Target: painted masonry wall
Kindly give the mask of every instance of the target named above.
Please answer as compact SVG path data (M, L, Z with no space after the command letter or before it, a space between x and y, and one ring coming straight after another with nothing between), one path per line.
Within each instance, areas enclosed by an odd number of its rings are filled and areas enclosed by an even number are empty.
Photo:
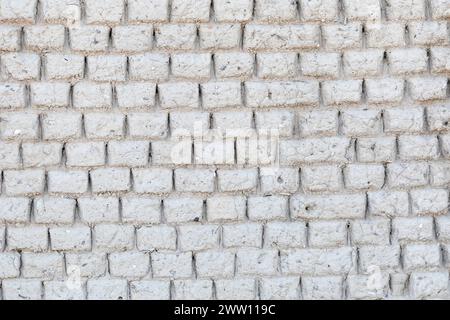
M285 299L344 299L449 298L450 242L449 190L450 180L450 59L450 0L19 0L0 0L0 164L1 178L0 211L0 298L5 299Z

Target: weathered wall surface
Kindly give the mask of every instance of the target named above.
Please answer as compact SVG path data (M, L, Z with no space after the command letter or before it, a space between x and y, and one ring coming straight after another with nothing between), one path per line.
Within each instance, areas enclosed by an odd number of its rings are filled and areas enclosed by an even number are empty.
M449 298L450 236L449 197L450 171L449 34L450 0L0 0L0 263L1 299L180 299L294 299Z

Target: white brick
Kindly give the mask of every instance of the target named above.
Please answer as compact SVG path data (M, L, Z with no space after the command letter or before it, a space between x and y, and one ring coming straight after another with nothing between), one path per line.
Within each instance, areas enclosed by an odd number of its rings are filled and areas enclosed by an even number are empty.
M211 0L173 0L171 4L171 17L172 21L177 22L205 22L209 21L210 6Z
M156 85L152 83L127 83L116 85L117 101L119 107L124 109L135 108L144 108L153 107L155 103Z
M3 252L1 253L0 254L0 277L3 279L11 278L15 278L19 276L20 272L19 268L21 267L21 262L19 253Z
M394 239L401 243L408 242L422 242L431 241L434 239L433 222L432 217L403 217L399 218L396 218L393 220L392 229Z
M208 198L206 203L207 209L207 217L208 221L212 222L225 221L234 221L243 220L245 216L246 212L246 198L242 196L227 196L220 195L214 196Z
M85 4L86 16L86 23L91 24L116 24L120 22L123 17L123 13L124 7L123 0L86 0Z
M306 238L307 230L305 224L302 222L271 222L266 224L264 236L265 237L264 242L266 246L277 247L306 247Z
M53 227L49 229L50 239L51 245L51 249L55 251L89 251L91 248L91 230L89 227L80 225L81 226L65 227Z
M388 185L394 188L410 187L417 186L422 186L427 184L428 178L429 167L427 163L413 162L395 162L387 165L387 175Z
M350 23L343 25L325 25L323 29L323 38L327 47L332 50L337 50L353 48L358 48L361 46L362 36L362 29L361 24L357 23Z
M293 165L295 164L317 162L346 162L351 158L350 149L351 143L350 139L343 137L329 137L324 138L316 138L297 140L281 140L279 146L279 155L281 163Z
M246 79L251 77L254 71L254 55L244 52L227 52L225 53L218 53L214 55L215 69L216 67L215 73L218 78L237 78Z
M82 116L80 113L72 112L50 112L42 115L42 135L44 140L65 140L78 138L81 136L82 126Z
M246 82L245 86L246 92L247 106L252 108L261 107L265 108L268 107L277 107L281 106L286 107L300 105L314 105L318 103L319 97L319 87L317 81L305 81L301 82Z
M73 104L75 108L110 108L112 104L112 90L110 84L95 84L83 81L76 84L73 89Z
M189 53L180 53L171 55L171 70L172 76L177 78L192 79L196 79L200 80L209 78L211 73L211 58L210 54L206 53L193 54Z
M199 108L199 88L197 84L185 82L179 82L177 83L170 83L160 84L158 87L160 95L161 107L165 109L186 108Z
M85 171L79 171L73 170L69 171L57 170L52 170L48 172L48 192L57 194L61 193L78 194L82 194L88 190L88 173Z
M103 26L96 26L80 25L69 28L70 41L72 50L78 52L84 52L88 53L93 52L103 52L107 50L109 41L109 36L110 28Z
M438 140L436 136L400 136L398 139L399 153L401 160L429 160L438 158Z
M65 36L65 31L64 26L60 25L35 25L33 26L26 26L24 29L24 43L26 48L33 51L58 51L62 50L64 46Z
M389 277L387 274L383 274L379 273L381 274L367 276L365 275L353 275L349 276L348 280L348 290L349 298L353 299L362 300L367 300L386 299L388 295L389 287Z
M175 179L175 190L183 192L213 192L214 188L215 172L210 169L177 169L174 171Z
M111 222L119 222L119 204L118 199L110 197L83 197L78 199L79 212L81 220L88 223Z
M411 35L411 41L413 45L429 45L448 44L449 40L448 41L447 25L445 22L431 21L422 21L409 24L409 28Z
M6 83L2 83L0 86L0 109L10 109L21 108L25 107L25 86L22 84Z
M232 49L239 49L241 41L241 25L237 24L201 24L199 28L200 46L201 49L209 50Z
M411 190L410 193L412 201L412 213L415 215L431 215L448 214L448 200L449 198L448 191L444 189L417 189L415 190Z
M334 249L290 249L281 253L281 270L283 274L322 275L335 275L346 274L352 271L354 267L355 251L350 247L342 247Z
M109 165L114 166L127 166L132 167L143 166L148 163L149 151L149 143L145 141L112 141L108 143L108 155Z
M169 74L169 57L167 54L153 53L147 53L145 54L133 55L129 57L129 76L131 80L163 81L167 79Z
M347 223L344 221L311 221L308 226L309 244L312 247L341 247L347 245Z
M124 279L90 279L87 283L87 296L89 300L128 300L128 290L127 281Z
M390 22L386 22L381 24L375 23L369 23L366 25L367 39L367 46L370 48L374 48L395 47L399 46L400 47L405 45L405 28L404 24L400 23Z
M140 224L155 223L159 223L161 218L161 201L159 198L133 197L132 196L121 198L122 212L122 221L126 223Z
M283 196L278 196L274 195L272 196L250 196L248 199L248 216L250 220L260 221L263 220L268 220L283 219L287 217L288 211L288 201L287 197Z
M426 77L419 78L411 78L407 81L410 88L410 94L412 99L416 101L441 100L446 98L447 86L447 78L441 77L432 77L434 78Z
M137 193L164 193L171 192L173 187L172 184L172 170L163 168L152 168L148 169L133 169L134 189Z
M387 0L386 2L387 8L386 13L388 20L400 20L419 19L425 17L425 5L423 1L419 0Z
M434 73L444 73L449 71L450 69L450 58L449 56L450 48L441 47L443 48L435 47L434 47L430 49L431 55L431 68Z
M302 277L302 293L304 298L310 300L337 300L342 299L342 295L343 281L341 277L335 276L328 276L326 277Z
M357 135L374 135L379 134L382 130L381 112L378 110L367 109L369 110L346 110L341 113L342 123L342 130L345 134L354 136Z
M174 283L174 300L211 300L213 293L213 284L211 280L176 280L172 283Z
M202 103L203 107L207 109L224 108L241 107L242 103L241 86L241 82L234 82L228 81L226 82L212 82L201 84L202 99Z
M249 223L242 224L224 225L223 228L223 246L227 248L236 247L236 248L243 247L256 247L258 248L262 246L263 228L262 224Z
M35 19L36 0L2 0L0 3L0 21L5 22L28 23L33 23Z
M80 22L81 16L81 7L79 3L71 0L44 0L40 2L42 7L42 14L45 21L51 23L51 22L62 23L69 25Z
M158 278L162 277L165 278L169 277L172 278L188 278L192 276L192 253L188 252L184 253L161 253L157 252L151 254L153 277Z
M147 275L150 269L150 256L146 253L135 252L129 251L131 252L125 252L111 253L108 258L109 258L109 262L110 270L111 275L116 277L131 278L139 278Z
M150 50L152 49L153 39L153 27L147 25L141 26L137 26L132 25L128 26L118 26L113 29L112 34L113 42L113 46L116 51L125 52L138 52ZM127 4L130 11L130 6L134 1Z
M343 57L343 64L344 70L347 75L358 77L365 76L373 76L377 75L381 72L383 64L383 51L376 49L348 51L344 52Z
M262 279L260 288L261 292L261 299L268 300L294 300L298 299L300 290L300 279L296 277L286 277L282 278L268 278Z
M249 0L230 1L224 0L216 0L213 1L215 16L218 22L244 22L249 20L252 18L253 8L253 1Z
M0 26L0 49L3 51L19 51L20 47L20 31L21 29L17 26L11 26L4 25Z
M333 21L337 18L338 12L338 0L300 0L299 2L302 9L303 16L302 18L308 21L320 21L322 22Z
M411 274L410 284L410 288L412 295L415 299L427 299L446 298L448 295L448 285L447 285L449 277L447 272L415 272Z
M25 169L27 170L13 171L3 171L4 178L3 187L4 187L3 192L7 195L16 195L35 194L39 194L44 191L45 183L45 174L43 170L39 169Z
M301 185L305 190L310 191L338 191L342 186L341 169L337 166L307 166L301 168Z
M94 247L101 251L105 251L109 252L131 250L134 245L134 227L126 225L100 224L102 225L96 225L93 230L95 235L94 238Z
M362 21L381 20L381 10L380 3L377 1L368 0L364 0L356 2L351 0L344 0L343 4L346 13L346 17L350 20L364 20Z
M153 22L163 22L168 20L169 0L130 0L128 3L128 18L130 22L140 22L144 23Z
M97 252L95 253L88 252L84 253L69 253L65 253L66 263L68 270L72 270L73 274L78 274L78 270L81 277L95 277L104 276L106 272L107 264L106 258L106 254Z
M102 138L106 138L121 137L124 133L124 127L125 117L123 114L115 113L90 113L85 115L84 120L86 136L89 139Z
M334 110L329 110L319 111L313 110L311 111L300 112L299 117L299 121L300 131L302 136L313 136L322 134L327 135L337 134L338 126L338 112Z
M341 80L337 81L325 81L322 85L322 91L323 97L325 104L330 105L348 104L360 102L362 95L362 81L358 80Z
M196 26L193 24L169 24L167 25L162 25L155 28L156 40L156 47L163 49L172 49L176 50L185 49L192 49L194 48L197 36L196 35Z
M45 281L44 284L44 295L46 300L84 300L86 295L83 287L73 287L75 288L70 287L66 281Z
M279 259L277 250L267 249L252 249L242 249L237 252L236 262L237 268L237 273L240 275L273 275L278 273L278 259Z
M18 279L6 279L2 281L3 300L38 300L42 299L42 282L38 280Z
M200 252L195 255L196 263L196 268L198 276L203 277L232 277L234 273L235 253L231 251L224 251L208 250Z
M339 68L340 54L335 53L311 52L307 52L300 55L300 62L301 68L303 75L314 77L329 77L334 78L339 75Z
M396 141L395 137L378 137L376 138L361 138L357 140L356 152L358 160L362 162L391 162L395 160L396 152Z
M168 115L163 112L148 113L141 112L139 113L129 113L127 116L129 135L133 138L162 138L166 137L168 129Z
M90 167L103 165L105 162L105 144L102 142L75 142L71 143L66 143L66 166L73 167Z
M64 258L62 254L58 253L23 253L22 256L22 276L25 278L39 278L45 280L59 279L63 277L64 268L63 266L64 262Z
M310 49L319 47L319 37L320 31L317 25L302 25L298 24L286 25L260 25L248 24L245 29L244 38L244 48L251 50L277 49L278 50L296 50L308 48Z
M19 168L20 164L19 144L17 143L8 143L0 142L0 168L5 169L10 169Z
M381 189L385 182L385 171L383 165L375 165L353 164L349 164L344 170L345 184L348 189L364 190L373 189Z
M219 190L223 192L242 191L248 191L255 190L257 185L257 178L258 174L256 169L249 168L251 169L236 169L238 170L230 169L222 169L217 171L218 177L218 184Z
M175 250L177 246L177 232L175 228L169 226L161 225L157 225L155 226L147 226L137 229L137 248L141 251L146 251L171 250Z
M365 274L375 274L381 271L386 271L391 272L398 271L400 267L400 247L397 245L393 245L391 246L388 245L384 246L364 246L359 249L360 265L361 272Z
M21 197L0 197L0 221L5 222L14 223L27 222L30 217L30 209L31 201L29 198Z
M44 196L34 199L34 218L36 223L49 223L54 224L65 223L69 224L73 222L75 215L75 211L76 203L75 199Z
M378 80L368 79L366 82L367 95L369 103L375 103L373 104L382 103L397 103L401 101L403 97L404 85L403 80L394 78L386 78L382 79L376 79Z
M42 82L38 83L31 83L31 103L33 107L44 107L48 108L57 107L69 107L69 99L70 85L67 83L49 83Z
M23 166L28 167L56 166L61 163L62 151L63 144L59 143L23 143L22 148Z
M250 300L255 299L256 295L256 281L253 279L244 278L242 279L219 280L215 281L217 298L221 300L233 300L237 299L246 300Z
M130 283L130 295L132 300L170 300L170 281L148 280L144 280L142 281L134 281Z
M380 218L381 219L356 220L351 223L351 235L352 243L356 245L388 245L390 241L390 222L388 219L384 219Z
M164 200L164 212L168 223L179 223L193 221L199 221L202 219L203 209L203 201L201 198L193 197L177 197L173 196Z
M91 56L87 59L89 74L89 79L95 81L125 81L126 63L126 57L122 56Z
M185 225L179 227L179 236L178 240L180 244L180 249L184 251L193 251L211 249L218 247L220 230L219 226L215 225Z
M292 218L311 219L328 219L351 218L363 218L365 212L366 200L364 194L341 194L324 196L318 195L302 195L298 194L291 197L290 202L290 210Z
M2 140L15 139L19 140L26 139L37 139L39 135L39 122L37 113L28 112L24 112L20 113L13 112L11 113L3 113L0 118L0 132Z
M398 191L379 191L375 192L368 192L368 206L370 214L377 216L393 217L400 216L407 216L409 212L409 204L408 195L406 192Z

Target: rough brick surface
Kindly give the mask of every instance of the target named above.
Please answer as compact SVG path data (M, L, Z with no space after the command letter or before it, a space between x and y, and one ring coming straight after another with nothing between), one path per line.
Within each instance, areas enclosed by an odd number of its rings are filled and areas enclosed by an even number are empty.
M450 183L450 0L0 0L0 299L449 299L450 237L449 191Z

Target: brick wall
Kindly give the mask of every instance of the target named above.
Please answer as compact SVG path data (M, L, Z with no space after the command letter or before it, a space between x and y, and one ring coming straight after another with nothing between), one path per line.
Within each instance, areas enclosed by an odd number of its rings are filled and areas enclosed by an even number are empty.
M450 31L450 1L443 0L0 0L0 299L230 299L344 299L449 298L450 247L449 187L450 183Z

